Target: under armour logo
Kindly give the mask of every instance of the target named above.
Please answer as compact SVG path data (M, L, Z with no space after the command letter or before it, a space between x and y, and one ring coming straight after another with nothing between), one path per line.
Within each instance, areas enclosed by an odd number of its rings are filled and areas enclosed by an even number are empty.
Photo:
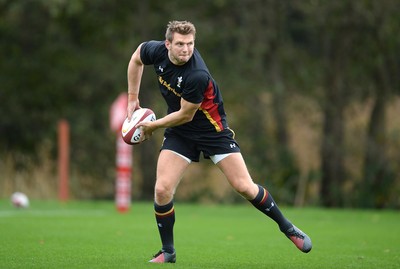
M230 148L235 148L236 146L236 144L232 143L231 145L230 143Z
M265 211L269 211L268 212L270 211L273 206L274 208L274 202L271 202L271 206L270 207L265 209Z
M158 68L162 73L163 71L163 67L159 66Z

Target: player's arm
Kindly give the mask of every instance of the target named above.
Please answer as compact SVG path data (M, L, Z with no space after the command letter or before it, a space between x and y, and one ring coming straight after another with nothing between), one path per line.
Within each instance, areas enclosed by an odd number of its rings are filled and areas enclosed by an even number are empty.
M192 121L193 118L196 112L200 107L201 103L196 104L187 101L181 98L181 106L180 110L171 113L162 118L158 119L153 122L142 122L137 125L137 127L142 127L142 130L146 138L150 137L155 130L161 128L165 128L177 126Z
M144 65L140 57L140 50L141 46L140 44L133 54L129 62L128 67L127 73L128 85L128 97L127 116L129 120L133 113L139 106L139 93L142 75L143 75Z
M181 99L181 107L178 111L171 113L164 117L154 122L153 123L156 128L165 128L177 126L192 121L193 118L201 103L196 104L187 101L182 98Z

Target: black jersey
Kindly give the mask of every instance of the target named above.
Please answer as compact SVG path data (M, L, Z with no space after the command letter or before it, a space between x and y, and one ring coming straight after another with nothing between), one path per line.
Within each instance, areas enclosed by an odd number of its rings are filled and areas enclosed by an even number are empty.
M153 65L156 73L159 84L159 88L168 106L168 113L179 111L180 107L181 98L192 103L201 104L192 121L170 129L181 131L187 133L194 133L219 132L228 128L221 94L217 84L212 77L206 65L197 49L195 48L192 56L188 62L181 66L175 65L168 59L168 51L165 45L165 41L149 41L142 44L140 58L145 65Z

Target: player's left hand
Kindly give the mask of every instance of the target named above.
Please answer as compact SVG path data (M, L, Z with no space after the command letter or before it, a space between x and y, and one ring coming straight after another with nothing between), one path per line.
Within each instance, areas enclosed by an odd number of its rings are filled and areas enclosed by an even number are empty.
M147 122L141 122L136 125L137 128L140 128L141 132L140 138L140 142L141 142L150 138L155 130L153 122L149 121Z

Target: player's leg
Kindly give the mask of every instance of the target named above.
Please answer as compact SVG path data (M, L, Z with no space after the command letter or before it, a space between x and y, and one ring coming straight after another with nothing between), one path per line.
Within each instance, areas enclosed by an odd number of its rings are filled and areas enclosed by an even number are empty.
M232 187L239 193L248 200L259 210L274 220L278 225L281 231L303 252L309 252L311 249L311 241L308 236L293 225L290 221L285 218L270 193L263 187L254 183L248 171L242 156L238 151L237 153L232 153L217 163L217 165L225 175Z
M190 163L191 161L169 150L162 150L160 153L157 166L157 177L155 187L155 204L154 202L155 215L160 236L162 244L162 248L160 252L158 252L150 262L160 263L171 262L175 262L176 256L174 246L174 242L173 229L175 221L175 214L173 202L174 193L182 177L183 173Z
M241 153L232 153L217 164L224 174L234 189L253 204L254 206L277 222L281 230L286 230L291 227L291 223L284 217L270 194L262 187L254 183L250 176L244 161L242 157Z
M160 205L165 205L172 201L177 187L182 177L184 172L190 163L190 159L188 159L170 150L162 150L159 156L157 166L157 175L155 186L155 202Z

